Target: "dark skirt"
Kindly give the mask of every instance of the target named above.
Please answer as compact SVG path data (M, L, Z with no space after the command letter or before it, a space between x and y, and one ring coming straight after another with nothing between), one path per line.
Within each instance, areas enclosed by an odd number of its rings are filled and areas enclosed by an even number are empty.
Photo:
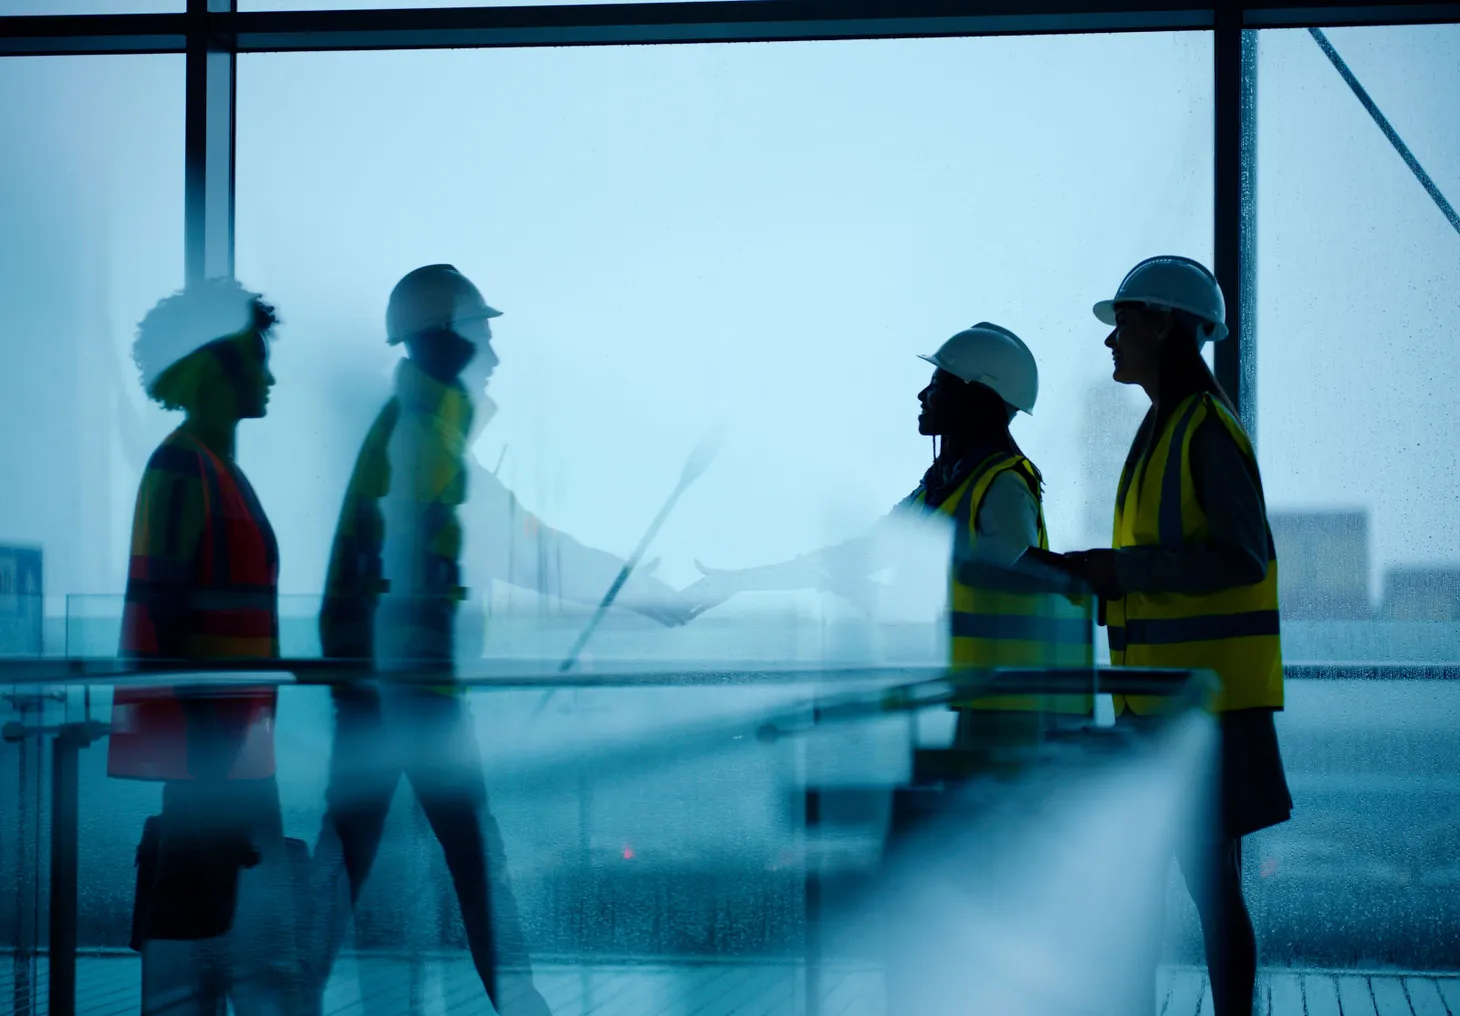
M1224 713L1219 716L1221 741L1220 790L1222 830L1227 837L1241 837L1290 819L1293 805L1278 744L1272 708L1255 708Z
M1277 741L1273 708L1254 708L1218 714L1220 750L1213 781L1203 793L1216 796L1192 802L1200 818L1195 819L1208 839L1238 838L1289 820L1293 806ZM1138 730L1154 731L1160 724L1159 715L1140 716L1127 712L1119 717L1117 724Z

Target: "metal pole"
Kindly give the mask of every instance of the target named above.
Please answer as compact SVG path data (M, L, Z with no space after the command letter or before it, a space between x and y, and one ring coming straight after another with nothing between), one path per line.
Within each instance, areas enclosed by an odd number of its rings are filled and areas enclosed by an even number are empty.
M37 874L27 862L27 832L31 819L30 810L34 782L29 771L31 754L29 739L20 734L13 735L9 729L4 741L15 744L17 756L17 815L14 857L17 880L14 899L15 903L16 943L12 958L11 1004L16 1013L31 1011L35 1008L35 932L33 909L37 887ZM16 696L12 701L18 714L24 717L26 706L24 699ZM40 801L35 801L35 823L40 823ZM35 766L40 767L40 752L36 751ZM39 830L35 828L33 838L39 840Z
M1239 260L1237 353L1241 392L1240 417L1255 449L1258 441L1257 296L1257 114L1258 32L1244 29L1241 44L1241 117L1239 134L1240 158Z
M1314 27L1309 30L1311 35L1394 148L1455 230L1460 233L1460 216L1416 158L1343 60L1321 29Z
M1241 292L1242 137L1242 10L1235 4L1223 3L1215 11L1214 49L1215 107L1214 132L1213 271L1225 295L1229 339L1214 344L1215 374L1245 420L1250 397L1242 388L1241 348L1244 337Z
M821 777L811 763L811 745L802 746L802 778L805 785L803 842L805 957L804 976L805 1016L820 1016L823 997L821 970L823 947L823 892L820 845L822 813L822 796L820 788L811 783ZM814 692L811 707L811 727L817 726L821 718L819 696Z
M74 1016L76 1001L76 961L78 904L79 752L86 735L70 723L57 730L53 743L50 864L49 951L49 1011L52 1016Z
M237 8L233 0L188 0L185 78L185 280L191 284L210 277L232 276L234 268L234 215L235 91L236 59L234 41L216 36L213 14L230 14Z
M821 820L821 791L816 788L808 788L805 793L805 869L804 882L805 958L804 979L806 1016L820 1016L822 993L821 977L823 888L821 879L819 855L817 851Z

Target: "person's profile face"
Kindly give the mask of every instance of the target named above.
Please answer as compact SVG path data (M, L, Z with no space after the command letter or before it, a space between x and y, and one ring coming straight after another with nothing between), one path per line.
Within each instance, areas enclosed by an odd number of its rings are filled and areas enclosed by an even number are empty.
M930 382L918 395L921 409L918 419L918 432L926 437L947 434L950 410L958 394L954 387L965 383L953 375L941 369L936 369Z
M485 388L500 361L492 345L492 332L485 306L477 300L468 299L459 304L451 324L451 330L473 346L474 353L462 371L463 380L467 387L475 391Z
M223 383L218 395L232 403L232 417L239 419L256 419L266 416L271 387L277 382L268 365L269 352L267 339L256 330L252 330L219 343L215 347L215 360L220 370Z
M1115 311L1116 325L1103 343L1111 352L1113 364L1113 379L1120 383L1147 385L1157 377L1160 352L1167 329L1162 325L1167 317L1140 304L1118 304Z

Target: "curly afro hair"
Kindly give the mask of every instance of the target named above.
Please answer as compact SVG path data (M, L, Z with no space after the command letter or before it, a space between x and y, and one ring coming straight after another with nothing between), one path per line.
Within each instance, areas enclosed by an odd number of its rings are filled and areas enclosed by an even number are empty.
M167 409L188 409L194 399L202 351L214 343L252 332L267 338L279 319L273 306L231 278L212 278L188 286L155 304L138 326L132 352L146 394Z

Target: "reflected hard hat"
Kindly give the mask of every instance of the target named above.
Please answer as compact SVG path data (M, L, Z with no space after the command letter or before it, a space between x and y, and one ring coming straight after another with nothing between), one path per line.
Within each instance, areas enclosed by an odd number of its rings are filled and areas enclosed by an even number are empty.
M991 389L1010 405L1031 415L1037 398L1038 388L1038 371L1034 355L1020 338L1008 329L985 321L952 336L933 355L919 355L922 359L966 382L982 384Z
M1225 304L1221 288L1212 273L1197 261L1182 256L1164 255L1143 260L1125 276L1113 298L1096 303L1093 308L1095 316L1106 325L1116 325L1116 306L1121 303L1137 303L1159 308L1184 311L1206 323L1207 327L1199 329L1196 337L1198 345L1223 339L1228 333L1225 323Z
M387 311L387 339L389 344L398 344L413 335L433 329L451 329L454 323L465 318L492 318L501 316L501 312L488 305L475 285L451 264L435 264L421 267L410 272L397 283L390 296Z

